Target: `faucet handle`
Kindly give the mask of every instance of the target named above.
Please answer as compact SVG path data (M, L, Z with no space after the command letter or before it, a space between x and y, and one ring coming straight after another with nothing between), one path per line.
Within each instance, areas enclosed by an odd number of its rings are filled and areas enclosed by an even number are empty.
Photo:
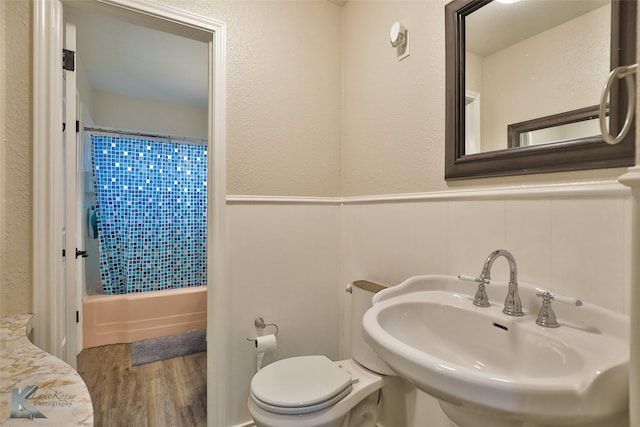
M489 299L485 289L485 285L489 284L489 280L485 279L483 275L476 278L463 274L458 275L458 279L464 281L470 281L474 282L478 284L478 288L474 297L473 304L479 307L489 307L490 305Z
M583 304L581 300L575 297L564 296L562 295L554 294L546 290L538 289L537 296L543 298L543 302L548 298L550 303L550 301L555 301L569 305L582 306Z
M584 304L578 299L574 297L570 297L554 294L551 293L545 290L539 290L536 293L537 296L542 298L542 304L536 322L539 326L554 328L559 327L555 313L551 305L552 300L571 305L580 306Z
M578 307L583 305L582 301L580 299L573 297L564 296L555 294L553 294L553 300L556 301L567 304L572 305L578 306Z

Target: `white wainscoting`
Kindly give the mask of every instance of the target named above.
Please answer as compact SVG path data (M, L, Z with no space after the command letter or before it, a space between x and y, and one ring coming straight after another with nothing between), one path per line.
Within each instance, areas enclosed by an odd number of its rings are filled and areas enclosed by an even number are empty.
M277 350L265 356L264 364L287 357L316 354L324 354L331 358L337 358L340 352L339 235L339 205L335 203L310 203L302 199L298 203L264 202L232 202L228 204L228 246L232 301L231 314L231 343L232 379L230 401L231 422L235 424L250 420L247 408L249 383L256 370L256 352L253 343L245 340L259 334L254 325L254 319L261 315L267 323L278 323ZM265 333L273 333L272 328L266 328Z
M630 192L621 184L611 182L559 186L512 188L417 195L388 196L377 199L371 198L345 199L341 212L342 267L343 281L365 279L388 285L398 284L408 277L420 274L479 274L485 259L495 249L504 248L512 252L517 260L519 280L534 283L562 294L571 295L619 312L629 314L631 207ZM381 424L385 426L416 427L451 427L450 423L435 399L402 381L387 391L383 404ZM507 263L499 260L495 263L493 278L508 279ZM343 297L344 319L348 319L349 307ZM350 337L343 336L343 348L348 348Z
M308 354L324 354L333 359L349 358L349 298L343 287L352 280L365 279L388 285L398 284L408 277L420 274L478 274L487 255L496 248L509 249L516 257L520 279L624 313L629 313L630 273L630 191L619 183L605 182L440 192L436 193L372 196L353 198L318 198L229 196L227 200L230 273L232 296L231 354L233 379L230 398L232 425L251 420L246 407L249 383L256 367L253 346L244 339L256 335L253 319L259 314L268 322L279 323L278 350L265 359L265 363L286 357ZM389 427L421 427L428 421L432 427L451 427L435 400L401 380L388 390L380 424ZM496 279L507 279L506 263L497 260L494 275Z
M559 186L454 192L449 200L442 194L398 200L382 199L378 202L365 200L346 203L341 210L343 242L342 259L346 280L364 278L392 286L415 274L478 274L488 254L494 249L505 248L514 253L518 266L518 278L566 294L578 296L584 300L624 313L630 313L627 302L630 266L630 192L620 184L608 182ZM496 270L495 279L509 278L505 262L504 268Z

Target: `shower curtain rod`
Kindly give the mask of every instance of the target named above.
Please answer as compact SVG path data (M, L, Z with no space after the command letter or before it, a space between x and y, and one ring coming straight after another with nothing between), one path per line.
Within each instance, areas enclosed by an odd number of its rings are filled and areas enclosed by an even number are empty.
M156 134L145 132L129 130L111 128L103 127L85 126L84 131L100 132L107 133L113 133L127 135L156 138L163 139L178 140L187 141L203 145L207 145L207 140L205 139L192 137L171 135L167 134Z

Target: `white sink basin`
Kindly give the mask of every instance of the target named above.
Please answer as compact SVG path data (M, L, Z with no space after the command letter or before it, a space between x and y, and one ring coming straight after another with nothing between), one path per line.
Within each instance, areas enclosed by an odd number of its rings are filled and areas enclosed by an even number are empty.
M535 322L541 303L535 295L536 287L525 283L519 285L525 315L519 318L502 314L503 303L507 290L507 283L494 281L486 288L492 305L486 308L475 307L472 303L476 288L473 283L463 282L452 276L418 276L377 294L372 308L368 310L363 319L365 339L384 361L402 377L443 402L443 409L451 416L456 407L478 414L485 414L506 419L540 423L571 424L601 421L628 411L629 317L588 304L578 307L552 303L561 327L553 329L539 326Z

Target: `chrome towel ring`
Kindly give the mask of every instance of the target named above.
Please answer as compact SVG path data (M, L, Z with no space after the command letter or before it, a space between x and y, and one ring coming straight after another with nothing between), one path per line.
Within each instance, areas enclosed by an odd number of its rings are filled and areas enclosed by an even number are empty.
M619 144L626 136L629 132L635 111L636 99L636 89L633 74L637 72L638 64L618 67L612 70L604 87L601 99L599 111L599 121L601 132L605 142L611 145ZM612 85L616 78L625 78L626 85L628 93L628 104L624 124L618 135L614 137L610 134L606 121L606 111L607 101Z

